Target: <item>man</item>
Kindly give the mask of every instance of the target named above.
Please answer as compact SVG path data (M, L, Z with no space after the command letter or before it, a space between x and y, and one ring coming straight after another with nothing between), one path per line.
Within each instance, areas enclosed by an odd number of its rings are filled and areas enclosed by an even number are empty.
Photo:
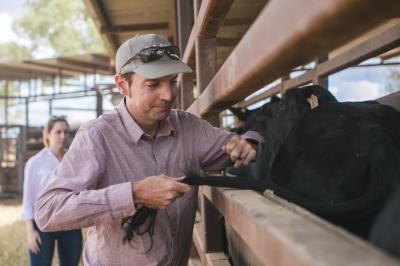
M75 228L89 227L83 258L86 265L187 265L196 208L197 189L177 181L176 177L181 177L189 171L212 170L220 169L232 162L238 167L245 165L255 159L256 151L244 138L260 141L260 137L252 131L241 137L213 127L207 122L181 110L171 110L178 91L176 81L178 73L191 72L190 68L179 60L179 51L162 36L150 34L132 38L121 45L116 54L116 69L115 82L124 99L114 113L104 115L82 126L78 132L70 148L55 173L52 182L44 189L36 203L35 217L38 225L43 231L65 230ZM147 234L136 236L130 244L123 244L124 231L120 228L122 218L133 215L137 207L142 205L158 209L153 238ZM147 252L152 242L152 248Z

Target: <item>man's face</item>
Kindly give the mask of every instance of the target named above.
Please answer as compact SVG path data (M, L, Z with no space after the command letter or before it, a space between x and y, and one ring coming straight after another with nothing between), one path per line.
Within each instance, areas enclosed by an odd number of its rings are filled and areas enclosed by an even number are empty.
M174 101L178 93L177 82L177 74L167 76L156 79L148 79L136 73L135 72L131 78L131 85L129 86L128 81L124 79L125 83L118 85L121 93L126 97L126 107L131 114L139 124L151 126L156 124L160 121L167 118L171 110ZM121 86L125 86L125 90L120 87ZM117 84L118 82L118 78L116 78Z

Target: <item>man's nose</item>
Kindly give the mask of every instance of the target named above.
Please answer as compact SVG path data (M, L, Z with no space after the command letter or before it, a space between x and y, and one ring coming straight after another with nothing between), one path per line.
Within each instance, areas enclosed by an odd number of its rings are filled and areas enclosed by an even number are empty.
M173 100L173 96L172 87L169 83L170 82L166 82L162 84L160 99L168 102Z

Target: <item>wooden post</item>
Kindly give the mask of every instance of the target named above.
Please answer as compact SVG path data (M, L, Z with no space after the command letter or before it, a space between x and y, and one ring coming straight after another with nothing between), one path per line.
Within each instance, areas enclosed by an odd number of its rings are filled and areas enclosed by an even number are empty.
M51 99L48 101L49 105L49 116L53 115L52 114L52 108L53 110L52 105L53 100Z
M196 35L195 46L196 63L197 79L197 88L199 91L198 95L201 94L215 74L217 70L217 49L216 36L205 38L199 35L198 31ZM194 0L195 19L197 21L200 8L201 0ZM203 4L207 4L206 0Z
M96 91L96 102L97 100L96 109L96 117L100 116L101 114L102 116L103 110L103 97L100 91L99 92L99 88L97 88Z
M319 85L327 89L328 89L328 76L322 76L318 75L318 72L314 72L316 73L314 77L313 78L313 82L315 85ZM315 61L316 66L317 66L321 63L328 61L328 54L322 54L317 57Z
M29 97L25 98L25 125L28 130L29 126Z
M56 75L52 76L52 84L53 90L52 88L53 94L54 97L56 93Z
M224 251L224 236L222 231L224 224L223 216L219 213L215 206L203 195L201 195L202 220L206 221L203 225L204 239L205 243L204 244L204 252L208 253L213 252Z
M4 105L5 111L5 124L7 127L8 123L8 87L9 83L8 79L5 83L5 107Z
M184 110L186 110L192 103L194 101L193 88L194 83L193 82L193 75L191 74L183 74L182 77L180 87L180 104L181 102L180 108Z
M191 31L193 22L193 17L194 15L192 10L193 8L190 1L184 0L177 0L176 3L177 10L176 14L177 22L177 43L180 49L182 56L186 48ZM192 91L193 89L193 76L190 74L183 74L181 79L179 91L179 96L178 100L179 102L178 106L182 109L186 109L194 100Z

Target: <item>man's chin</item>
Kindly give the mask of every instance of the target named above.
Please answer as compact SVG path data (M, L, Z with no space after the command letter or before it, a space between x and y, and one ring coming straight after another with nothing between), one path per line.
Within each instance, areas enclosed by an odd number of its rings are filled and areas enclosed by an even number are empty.
M158 120L162 120L166 119L169 115L171 111L171 109L167 109L169 110L162 111L158 111L155 115L155 116L157 119Z

